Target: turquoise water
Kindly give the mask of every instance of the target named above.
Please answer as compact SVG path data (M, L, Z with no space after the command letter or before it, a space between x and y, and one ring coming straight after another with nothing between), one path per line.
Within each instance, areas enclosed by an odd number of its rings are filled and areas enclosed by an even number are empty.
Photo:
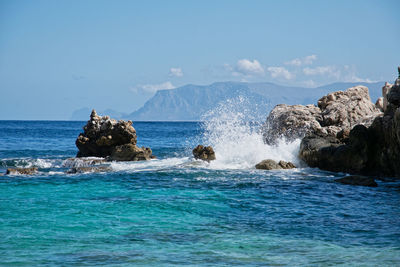
M38 265L92 265L130 266L141 265L157 266L166 265L224 266L244 265L259 266L400 266L400 183L395 181L378 181L378 188L361 187L336 184L333 180L344 175L304 167L293 170L269 171L256 170L253 166L261 158L270 157L276 159L295 160L298 143L282 144L276 148L263 145L258 132L240 124L213 122L207 124L170 122L135 122L139 144L151 147L158 159L147 162L111 163L112 172L73 174L64 174L69 169L64 160L75 155L77 151L74 142L85 122L0 121L0 173L8 167L38 166L39 173L32 176L0 176L0 264L5 265L27 266ZM200 142L212 144L216 149L217 161L210 164L193 160L190 150Z

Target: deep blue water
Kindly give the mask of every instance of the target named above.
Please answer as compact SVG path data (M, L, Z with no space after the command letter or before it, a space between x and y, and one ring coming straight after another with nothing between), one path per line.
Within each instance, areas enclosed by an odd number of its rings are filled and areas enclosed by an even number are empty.
M152 266L169 265L222 266L244 265L263 266L400 266L400 182L378 181L378 188L350 186L333 183L334 178L345 176L304 167L293 170L269 171L256 170L253 165L263 158L294 160L298 143L273 148L261 144L257 132L248 132L248 127L221 123L204 124L189 122L138 122L133 124L137 132L139 145L150 146L158 159L147 162L111 163L112 172L73 174L66 174L65 159L76 156L75 140L86 122L22 121L0 121L0 172L4 173L7 167L37 166L40 172L32 176L0 176L0 264L5 265L30 266L35 265L112 265L117 266L148 265ZM190 150L200 142L213 144L217 154L217 161L210 164L193 160Z

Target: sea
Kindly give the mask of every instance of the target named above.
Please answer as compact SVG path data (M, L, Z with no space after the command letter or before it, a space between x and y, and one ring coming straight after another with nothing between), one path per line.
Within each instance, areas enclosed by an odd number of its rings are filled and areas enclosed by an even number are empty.
M0 176L0 266L286 266L400 266L400 182L390 179L378 180L378 188L338 184L334 180L347 174L328 172L306 166L297 159L300 140L289 143L282 140L274 147L263 144L260 123L246 121L240 113L213 114L204 122L134 122L139 146L150 147L157 159L138 162L109 162L110 171L69 174L70 160L77 152L75 141L86 121L0 121L0 173L5 173L7 168L22 167L38 167L39 173L32 175L14 175ZM293 161L299 168L288 170L256 170L254 165L264 159ZM192 149L198 144L213 145L217 159L208 163L193 158ZM74 160L74 164L84 166L84 161Z

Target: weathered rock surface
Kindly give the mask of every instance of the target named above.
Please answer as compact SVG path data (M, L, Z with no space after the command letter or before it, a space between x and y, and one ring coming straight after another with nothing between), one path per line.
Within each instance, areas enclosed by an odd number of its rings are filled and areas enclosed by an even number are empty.
M84 127L84 132L79 135L76 141L76 145L79 150L77 157L108 157L109 160L121 160L125 161L130 160L146 160L152 158L151 153L151 149L147 148L140 148L136 146L137 142L136 130L132 126L132 121L125 121L121 120L117 121L107 116L98 116L94 109L90 115L90 119Z
M264 130L263 134L265 141L269 144L274 143L278 138L283 137L290 141L305 136L308 132L321 131L322 129L320 122L322 121L322 115L320 109L313 105L301 106L303 105L291 105L281 104L276 106L270 113L267 119L267 122L264 126Z
M206 146L206 147L202 145L199 145L195 148L194 148L192 152L195 159L200 159L208 162L216 159L215 153L212 147L210 146Z
M356 86L343 91L338 91L327 95L321 98L318 102L318 107L313 105L301 106L303 105L277 105L270 113L264 126L263 136L267 144L273 144L278 138L283 137L292 142L294 139L301 138L311 133L325 136L329 135L335 137L341 130L349 130L357 124L370 125L375 117L382 113L371 101L369 95L368 88L364 86Z
M370 177L354 175L350 175L352 176L347 176L342 178L336 179L333 181L340 183L350 185L368 186L371 187L377 187L378 185L375 180L374 178Z
M377 108L382 112L384 112L384 97L379 97L376 102L375 105L376 109Z
M289 169L296 168L296 167L293 163L289 162L283 161L282 160L277 163L276 161L270 159L266 159L255 165L256 169L272 170L277 169Z
M111 160L120 161L136 161L149 160L153 158L155 158L152 154L152 150L149 148L144 147L140 148L133 144L126 144L115 147L109 159Z
M38 168L34 167L29 167L31 168L8 168L6 171L6 175L32 175L38 172Z
M348 138L339 139L335 137L310 133L302 140L300 150L300 156L310 167L318 167L325 170L358 174L379 176L400 177L400 76L393 85L386 83L383 89L384 109L385 111L383 115L376 116L370 126L358 125L351 129Z

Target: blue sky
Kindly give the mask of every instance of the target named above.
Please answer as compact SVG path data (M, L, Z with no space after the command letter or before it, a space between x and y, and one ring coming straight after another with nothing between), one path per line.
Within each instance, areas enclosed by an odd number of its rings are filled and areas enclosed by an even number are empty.
M103 110L110 108L123 112L132 112L141 106L157 89L178 87L187 84L207 84L218 81L266 81L284 84L312 87L338 81L393 81L396 77L396 69L400 62L400 1L213 1L76 1L0 0L0 89L2 102L0 106L0 119L68 119L74 110L85 107Z

